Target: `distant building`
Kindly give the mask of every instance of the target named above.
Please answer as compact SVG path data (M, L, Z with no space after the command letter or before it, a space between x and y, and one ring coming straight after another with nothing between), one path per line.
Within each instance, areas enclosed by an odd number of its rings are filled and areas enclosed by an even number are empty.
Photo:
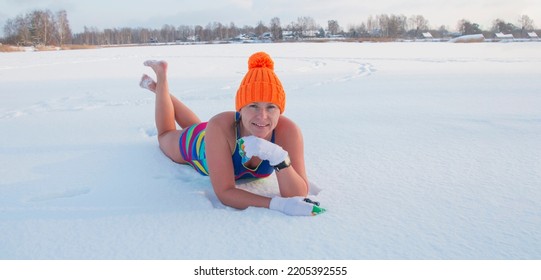
M266 32L262 34L261 37L262 40L270 40L274 39L272 37L272 33L268 32Z
M514 40L514 38L512 34L505 34L501 32L497 33L495 33L495 39L498 40Z
M422 35L423 38L426 39L433 39L433 37L431 33L429 32L423 32Z
M294 32L290 30L283 30L282 33L282 38L285 40L291 40L295 39L296 36Z
M536 32L528 32L527 34L530 39L539 39L539 38Z

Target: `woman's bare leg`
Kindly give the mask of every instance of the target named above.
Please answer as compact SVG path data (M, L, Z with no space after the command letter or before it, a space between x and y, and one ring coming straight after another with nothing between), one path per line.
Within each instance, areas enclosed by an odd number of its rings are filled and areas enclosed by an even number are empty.
M181 128L185 128L194 124L200 123L201 121L195 113L183 103L170 93L171 102L172 101L175 113L175 119ZM140 83L140 87L147 89L152 92L156 93L156 88L157 84L152 78L145 74L143 74Z
M174 107L170 97L169 92L167 76L167 63L164 61L145 61L143 65L150 67L156 74L157 79L155 91L156 92L155 113L155 120L159 137L163 134L176 129L174 114Z
M174 161L180 163L185 163L185 161L182 157L179 147L179 140L182 131L176 129L175 107L169 92L167 76L167 63L164 61L158 61L150 60L144 62L144 65L149 67L154 70L157 80L155 84L154 91L156 93L155 114L155 120L158 132L158 139L161 150L170 158ZM190 109L185 106L177 99L178 103L182 105L179 109L180 117L183 113L191 121L198 118ZM150 87L148 81L144 83L141 80L141 85L146 85Z

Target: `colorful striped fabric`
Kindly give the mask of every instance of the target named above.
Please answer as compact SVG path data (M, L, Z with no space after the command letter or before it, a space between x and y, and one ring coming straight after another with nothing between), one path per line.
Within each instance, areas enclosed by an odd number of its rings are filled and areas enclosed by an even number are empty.
M179 142L181 154L185 161L189 164L198 172L203 175L209 176L207 162L206 160L205 145L204 137L205 139L205 130L208 122L201 122L203 123L196 124L189 127L184 130L180 137Z

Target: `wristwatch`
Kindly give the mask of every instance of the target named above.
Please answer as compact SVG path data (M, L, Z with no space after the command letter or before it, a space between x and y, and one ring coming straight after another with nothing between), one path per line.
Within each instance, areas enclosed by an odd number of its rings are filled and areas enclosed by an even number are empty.
M272 167L274 167L274 168L277 172L281 170L290 166L291 165L291 161L289 156L287 156L282 162Z

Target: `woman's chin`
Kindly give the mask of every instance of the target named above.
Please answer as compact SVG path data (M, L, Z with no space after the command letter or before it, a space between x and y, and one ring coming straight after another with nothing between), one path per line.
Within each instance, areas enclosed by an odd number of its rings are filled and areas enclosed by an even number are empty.
M266 127L264 128L259 127L255 128L252 128L250 131L252 135L258 137L258 138L262 138L264 139L268 137L271 132L272 131L268 128Z

